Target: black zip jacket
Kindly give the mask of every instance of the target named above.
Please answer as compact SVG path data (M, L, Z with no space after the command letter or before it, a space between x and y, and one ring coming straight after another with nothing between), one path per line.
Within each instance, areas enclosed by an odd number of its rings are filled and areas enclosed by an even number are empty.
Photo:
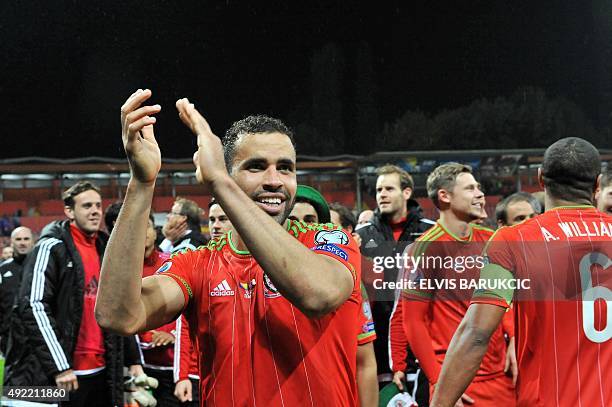
M8 341L8 337L9 329L12 323L13 316L12 312L15 301L16 295L19 290L23 267L26 256L15 253L13 257L5 261L0 264L0 351L5 354Z
M24 267L17 308L22 326L14 326L7 353L7 385L55 385L55 375L72 368L72 358L79 332L83 309L84 267L71 235L69 221L59 221L50 223L44 228L40 238L32 252L27 258ZM113 405L123 406L123 365L141 364L138 353L131 353L124 361L124 352L125 342L135 341L134 337L127 338L104 332L104 340L106 365L105 372ZM102 259L108 236L100 231L96 244L97 251ZM30 363L23 363L24 359L28 359Z
M394 240L392 229L388 222L382 215L378 209L375 210L374 215L370 222L363 225L356 230L362 241L360 250L362 255L371 259L378 257L393 257L404 252L405 248L436 223L423 217L421 208L416 200L410 199L406 201L408 212L406 223L398 241ZM393 290L381 290L371 293L372 311L377 337L374 343L379 380L383 382L390 381L391 370L389 363L389 343L388 338L390 317L393 309L395 294ZM393 267L384 269L382 276L385 282L396 282L399 269ZM367 273L372 273L372 271L362 269L362 279L368 281L371 276L363 276ZM373 277L380 278L377 274Z

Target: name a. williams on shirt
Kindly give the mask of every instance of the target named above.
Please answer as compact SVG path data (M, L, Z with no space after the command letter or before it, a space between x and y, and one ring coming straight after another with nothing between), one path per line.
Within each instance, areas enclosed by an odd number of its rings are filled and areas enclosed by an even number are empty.
M602 221L598 222L594 221L588 222L583 221L579 222L571 221L569 222L559 222L558 225L566 238L585 237L612 237L612 224ZM558 240L561 238L555 235L549 230L544 227L541 227L542 234L546 241Z

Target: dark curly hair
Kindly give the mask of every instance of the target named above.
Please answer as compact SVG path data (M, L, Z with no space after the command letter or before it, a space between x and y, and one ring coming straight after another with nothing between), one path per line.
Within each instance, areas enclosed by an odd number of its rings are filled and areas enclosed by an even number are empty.
M246 134L251 134L280 133L288 136L294 148L296 147L293 132L289 127L284 124L281 120L264 115L252 115L233 123L231 127L227 130L223 139L224 152L224 156L228 172L231 173L233 161L236 154L236 146L241 137Z

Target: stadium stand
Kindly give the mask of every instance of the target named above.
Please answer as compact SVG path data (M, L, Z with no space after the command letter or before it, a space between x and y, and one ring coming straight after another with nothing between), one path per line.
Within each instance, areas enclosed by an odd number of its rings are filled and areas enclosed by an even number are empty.
M363 157L352 156L324 157L298 156L298 182L318 188L329 202L339 202L348 207L358 210L375 208L375 168L386 163L393 163L407 170L413 175L415 182L414 196L419 202L426 217L437 219L437 211L429 199L425 199L424 181L429 171L438 164L450 161L460 161L473 166L476 177L484 185L487 196L486 211L492 218L495 206L503 197L519 190L534 192L539 190L536 179L537 169L541 163L543 149L524 149L518 150L421 151L403 152L382 152ZM121 200L129 178L128 168L124 160L95 157L65 160L29 157L0 161L0 216L20 214L19 222L37 232L50 221L64 217L61 193L68 186L80 179L90 179L101 186L104 207L117 200ZM191 158L164 160L157 184L152 206L155 212L161 214L169 212L176 195L196 201L202 209L207 207L211 197L195 179ZM612 150L602 150L602 160L612 161Z

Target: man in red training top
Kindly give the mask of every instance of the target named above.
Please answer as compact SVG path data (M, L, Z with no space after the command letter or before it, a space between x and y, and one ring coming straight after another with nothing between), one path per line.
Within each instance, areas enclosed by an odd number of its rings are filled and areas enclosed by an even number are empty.
M236 230L200 249L175 255L153 276L141 280L142 262L139 258L156 179L161 163L160 152L153 134L154 114L160 110L159 105L141 106L152 95L149 90L139 90L130 96L122 108L123 141L132 173L123 207L107 249L108 254L103 265L96 315L101 326L128 334L162 325L184 312L200 348L201 398L202 405L272 405L352 406L357 404L355 373L356 347L355 328L360 300L360 260L357 246L348 234L338 229L287 220L296 189L295 151L290 131L281 121L264 116L251 116L235 123L227 132L223 146L194 106L185 99L177 101L178 116L198 137L198 150L194 156L197 178L207 185L230 219Z
M437 406L452 406L470 382L506 310L514 297L517 354L519 369L517 392L518 406L612 406L612 384L605 370L612 362L612 349L609 342L612 337L610 258L612 254L612 217L592 207L593 192L598 188L601 162L597 149L585 140L571 137L558 140L546 150L538 179L545 192L545 213L515 226L499 229L488 244L485 252L487 263L481 272L481 281L487 285L474 293L472 303L449 348L432 405ZM529 281L529 285L517 290L501 286L498 281L514 282Z
M414 284L402 291L404 330L410 346L428 379L432 391L437 382L442 363L454 332L468 308L472 290L462 288L460 283L478 279L478 259L485 243L490 237L493 231L471 223L481 216L485 198L478 182L474 179L469 166L456 163L447 163L438 167L428 176L427 183L428 196L440 210L440 217L436 224L407 249L417 267L409 269L408 274ZM515 397L511 379L505 375L506 343L501 327L494 332L492 342L473 382L462 397L462 401L481 406L513 406Z

